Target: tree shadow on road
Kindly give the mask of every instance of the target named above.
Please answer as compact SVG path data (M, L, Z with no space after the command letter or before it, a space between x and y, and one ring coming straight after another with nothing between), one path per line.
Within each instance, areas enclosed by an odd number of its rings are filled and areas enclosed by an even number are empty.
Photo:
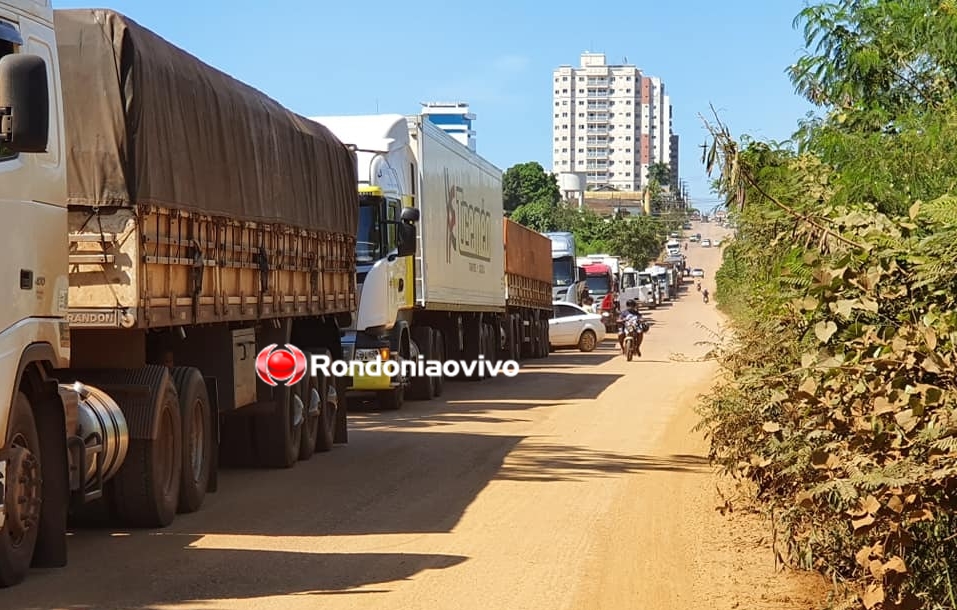
M614 476L644 472L663 471L679 473L700 474L710 473L710 466L706 457L688 455L652 456L632 455L595 451L583 447L537 442L525 441L510 454L496 479L535 482L578 481L592 478Z

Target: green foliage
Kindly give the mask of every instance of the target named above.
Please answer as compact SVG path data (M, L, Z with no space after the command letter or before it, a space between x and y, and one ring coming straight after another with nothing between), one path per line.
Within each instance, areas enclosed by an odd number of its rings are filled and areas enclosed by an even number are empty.
M561 192L555 175L545 171L543 167L537 162L532 161L515 165L504 172L503 187L504 206L507 211L512 211L524 205L555 206L561 201Z
M713 460L754 488L758 501L775 515L782 540L776 551L793 565L820 571L853 592L852 607L879 610L914 608L957 610L957 340L957 101L957 24L953 2L921 0L850 0L805 8L809 44L821 44L792 69L792 77L807 96L826 107L826 115L803 124L798 146L734 140L724 125L709 126L713 139L702 156L738 228L716 276L718 302L733 321L733 342L716 352L730 382L715 389L701 405L702 425L710 435Z
M842 0L807 7L799 15L794 24L803 23L806 43L811 50L788 70L797 89L814 103L842 109L862 111L872 127L882 125L917 106L923 106L930 110L953 97L957 91L957 7L953 0Z
M579 210L563 203L552 205L541 201L520 206L509 216L512 220L539 232L569 231L575 234L579 255L606 253L620 256L634 265L643 267L656 258L661 252L669 232L678 229L685 218L680 215L669 217L602 217L590 209Z
M669 185L670 183L671 174L669 164L665 163L655 163L648 166L648 177L650 181L654 181L661 185Z

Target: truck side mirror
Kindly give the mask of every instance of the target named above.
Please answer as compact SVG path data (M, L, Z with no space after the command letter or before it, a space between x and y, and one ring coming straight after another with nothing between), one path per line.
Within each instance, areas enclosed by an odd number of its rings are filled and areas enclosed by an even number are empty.
M404 257L414 255L416 248L416 226L403 222L397 224L397 257ZM419 211L413 210L417 213Z
M403 223L414 223L419 221L420 217L420 213L418 209L413 207L403 207L400 213L400 218Z
M50 103L46 64L40 56L25 54L11 54L0 58L0 117L4 118L0 132L0 139L10 151L28 153L43 153L47 151L49 136L49 111Z

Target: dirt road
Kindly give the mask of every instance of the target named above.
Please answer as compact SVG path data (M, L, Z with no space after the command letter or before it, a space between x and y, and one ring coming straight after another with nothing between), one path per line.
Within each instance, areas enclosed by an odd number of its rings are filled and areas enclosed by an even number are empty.
M484 610L606 610L714 608L806 608L789 580L772 576L771 555L754 547L759 529L733 529L714 510L713 479L704 459L706 444L692 433L694 397L709 386L715 367L709 362L671 362L671 353L702 356L709 333L697 323L716 328L719 315L689 286L678 303L650 312L655 323L642 348L644 357L628 364L608 341L593 353L561 352L527 364L518 378L450 384L442 401L409 403L397 414L361 413L354 415L350 445L285 471L227 471L200 513L179 517L172 528L159 532L78 531L73 535L69 568L33 572L22 586L0 592L0 609L42 608L350 609L373 608ZM709 288L719 251L690 245L689 263L706 269Z

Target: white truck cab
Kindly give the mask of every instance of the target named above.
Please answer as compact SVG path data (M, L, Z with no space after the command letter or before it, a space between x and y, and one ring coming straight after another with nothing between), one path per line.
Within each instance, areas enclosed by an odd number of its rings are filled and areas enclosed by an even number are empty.
M52 10L49 0L0 0L0 204L4 218L0 234L5 249L0 278L6 296L4 308L0 308L0 586L9 586L23 579L36 548L35 563L54 565L65 563L64 543L53 536L37 539L45 524L62 521L65 528L66 506L39 506L40 486L45 490L59 479L51 467L41 481L36 465L41 456L41 434L59 425L60 436L43 442L42 456L45 460L64 452L63 426L76 416L59 400L57 385L45 376L51 369L69 366L70 338L67 322L68 258L66 192L67 184L62 106Z

